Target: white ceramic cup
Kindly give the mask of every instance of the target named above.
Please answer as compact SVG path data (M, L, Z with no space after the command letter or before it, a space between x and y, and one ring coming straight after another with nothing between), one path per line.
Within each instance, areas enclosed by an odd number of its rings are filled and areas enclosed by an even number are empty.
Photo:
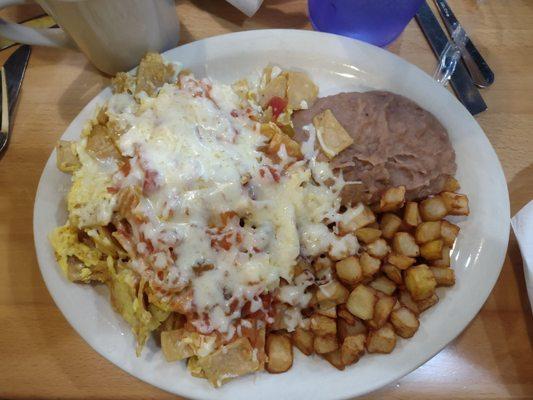
M137 65L146 52L151 51L160 52L176 46L179 39L179 25L174 0L35 0L57 23L62 28L36 29L0 20L0 36L25 44L79 48L97 68L110 75L120 71L126 71ZM0 0L0 9L13 5L30 4L31 0Z

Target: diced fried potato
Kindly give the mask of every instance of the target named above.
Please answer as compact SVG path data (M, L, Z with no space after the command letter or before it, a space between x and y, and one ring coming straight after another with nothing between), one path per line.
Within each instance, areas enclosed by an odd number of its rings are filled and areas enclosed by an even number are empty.
M440 195L444 203L447 210L448 214L453 215L465 216L469 215L469 202L467 196L460 194L448 192L442 192Z
M292 336L293 343L300 351L306 355L311 355L314 351L314 334L309 330L304 329L298 326L293 333Z
M450 221L443 220L441 226L441 231L440 233L445 245L450 247L454 244L456 237L457 237L460 230L459 226L449 222Z
M358 229L355 233L357 238L360 242L362 242L368 244L373 242L380 238L382 233L381 230L373 228L366 227Z
M445 268L450 267L451 263L450 256L450 251L449 247L445 246L443 246L442 251L441 258L437 260L431 262L431 265L435 267Z
M339 340L342 342L349 336L355 336L363 333L366 337L367 330L368 330L366 326L361 320L357 319L354 324L349 324L345 321L341 319L337 319L337 328Z
M422 220L419 209L418 203L414 202L407 202L404 209L404 213L403 220L405 224L411 227L415 227L422 222Z
M449 213L446 205L441 196L435 196L430 198L426 199L421 202L419 207L421 216L424 221L438 221L445 217Z
M398 285L402 285L403 284L403 280L401 270L392 264L387 263L383 265L382 270L387 277L396 284Z
M270 333L267 337L266 342L266 351L268 358L266 365L266 370L271 373L281 373L286 371L291 368L293 361L293 353L291 341L287 335Z
M349 285L355 285L363 279L363 271L361 266L357 257L352 256L339 261L336 264L336 272L339 279Z
M327 360L331 365L340 370L344 370L345 366L342 360L341 351L339 348L329 353L323 354L323 358Z
M378 259L371 256L367 253L363 252L360 257L359 261L362 268L363 274L366 277L370 277L377 273L381 265L381 261Z
M374 311L374 317L366 323L373 329L378 329L384 325L387 321L391 313L396 302L396 298L389 296L382 296L377 299Z
M340 351L342 364L346 366L357 362L360 357L365 351L366 334L359 334L358 335L346 337L342 343Z
M386 294L387 295L392 295L396 289L396 284L385 276L379 276L379 277L370 282L369 286L373 288L374 289Z
M402 270L404 270L408 268L414 264L416 260L415 258L414 258L399 254L392 253L388 255L387 259L388 263L392 264L393 265Z
M418 225L415 232L415 239L418 244L423 244L435 240L439 239L441 236L441 221L427 221L429 222L424 222Z
M444 191L451 192L455 192L460 189L460 185L458 181L453 177L449 176L451 177L448 177L444 185Z
M337 311L335 306L330 306L332 307L325 308L319 304L316 310L316 311L318 314L331 318L336 318L337 316Z
M379 239L367 245L366 248L367 252L372 256L381 259L385 257L389 254L391 249L387 243L384 239Z
M349 290L344 287L341 283L335 280L333 280L325 284L319 286L316 295L317 302L320 304L328 304L332 302L335 304L340 304L345 303L348 298L349 294Z
M364 206L361 210L359 207L348 209L343 215L343 219L340 221L339 228L341 234L354 233L359 229L375 222L376 218L374 214L368 207Z
M287 92L287 81L286 77L282 74L280 74L269 82L259 94L259 103L261 107L265 108L270 100L274 97L279 97L285 100Z
M358 285L350 294L346 304L347 309L355 316L361 319L365 320L369 320L373 318L374 310L374 306L377 300L374 290L363 285Z
M381 228L383 237L387 239L392 239L394 235L399 229L403 221L397 215L390 213L385 213L381 218L380 226Z
M434 267L430 268L434 276L438 286L453 286L455 283L455 274L453 269L449 268L441 268Z
M400 293L399 298L399 302L410 310L415 314L417 315L421 312L418 306L418 303L414 301L408 291L404 290L403 289Z
M439 299L435 292L433 295L425 299L418 301L417 302L418 309L422 312L426 310L431 307L437 303Z
M443 239L439 239L435 240L426 243L420 247L420 252L422 257L429 261L437 260L442 257Z
M405 186L400 186L387 189L382 195L380 200L379 207L380 211L383 212L395 211L403 207L405 200L405 196L406 190Z
M370 353L383 353L387 354L391 352L394 348L396 343L396 336L391 324L388 323L376 331L372 331L368 334L366 344L367 351Z
M310 319L310 327L313 333L318 336L335 335L337 334L337 329L336 322L334 319L323 316L318 314L314 314Z
M295 110L310 108L316 100L318 93L318 88L305 72L288 71L286 74L287 76L287 88L288 108ZM301 103L305 101L305 105Z
M338 121L330 109L326 109L325 111L313 117L313 124L316 130L318 141L324 154L331 159L348 147L353 143L353 138L348 134L344 128Z
M348 324L353 325L357 321L356 317L351 314L348 309L347 309L345 304L342 304L337 307L338 308L337 313L338 317L342 319L348 323Z
M410 268L405 271L405 285L411 296L415 301L422 300L427 298L434 294L437 283L433 274L427 265L421 264Z
M327 257L318 257L313 263L313 268L315 272L315 274L317 274L322 271L329 269L333 266L333 261Z
M331 352L339 348L337 337L333 335L327 336L314 336L314 349L317 354L323 354Z
M390 319L392 324L397 335L404 338L410 338L415 334L419 327L419 322L416 315L409 309L405 307L400 308L391 312Z
M413 236L406 232L398 232L394 235L393 242L393 248L396 253L410 257L417 257L420 253L419 246L417 245Z

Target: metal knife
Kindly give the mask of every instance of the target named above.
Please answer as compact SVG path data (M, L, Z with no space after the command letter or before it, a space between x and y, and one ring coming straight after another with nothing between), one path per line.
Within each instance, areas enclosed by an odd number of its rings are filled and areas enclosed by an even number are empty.
M489 87L494 81L494 74L471 40L467 37L465 45L465 50L461 55L466 66L472 77L473 82L480 87ZM434 0L446 27L450 35L452 35L454 31L460 24L447 2L446 0Z
M22 45L9 57L1 69L1 98L2 98L0 111L1 115L0 119L1 123L0 130L0 154L7 148L13 120L13 114L20 89L24 76L31 51L31 47L27 45Z
M487 109L487 107L476 86L474 85L468 72L462 63L458 63L454 73L451 78L450 83L458 98L471 114L475 115ZM428 4L424 1L416 15L416 19L438 59L449 41Z

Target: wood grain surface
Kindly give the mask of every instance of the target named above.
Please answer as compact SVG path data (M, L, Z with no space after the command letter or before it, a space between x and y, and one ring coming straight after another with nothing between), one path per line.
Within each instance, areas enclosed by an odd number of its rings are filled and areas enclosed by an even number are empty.
M0 162L0 398L5 399L176 399L172 396L128 375L94 352L69 325L53 302L42 281L34 251L32 228L33 202L40 174L55 143L70 122L93 96L108 84L108 79L92 67L81 53L60 49L36 47L33 51L19 100L10 147ZM515 238L511 235L509 249L501 275L494 290L479 314L461 335L431 360L398 382L369 395L366 399L533 399L533 319L525 288L522 262ZM533 197L533 0L450 0L453 9L496 73L496 83L482 93L490 109L476 117L499 155L508 183L513 215ZM249 20L222 0L183 0L176 3L182 26L181 43L233 31L263 28L287 28L310 29L304 0L266 0L258 14ZM433 71L436 61L416 23L411 22L399 39L388 49L429 72ZM37 10L16 8L1 14L17 20L24 19ZM0 63L11 53L11 49L0 52Z

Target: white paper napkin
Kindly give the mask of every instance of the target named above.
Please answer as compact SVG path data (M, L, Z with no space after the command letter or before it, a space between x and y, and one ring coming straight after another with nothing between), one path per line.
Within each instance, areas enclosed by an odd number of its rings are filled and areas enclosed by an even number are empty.
M525 279L530 303L533 309L533 201L531 201L526 205L511 219L511 224L519 245L523 260Z
M262 3L263 0L227 0L228 2L237 8L249 17L253 16L259 8Z

